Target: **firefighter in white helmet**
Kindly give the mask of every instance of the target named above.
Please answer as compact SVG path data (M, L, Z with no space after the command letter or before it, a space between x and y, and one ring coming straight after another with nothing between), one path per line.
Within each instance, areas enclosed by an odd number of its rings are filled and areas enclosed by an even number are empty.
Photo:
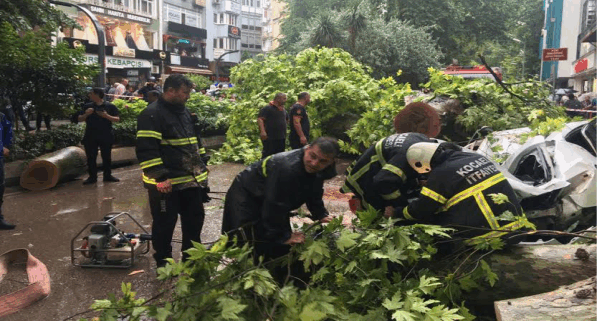
M436 143L422 142L413 145L409 148L406 155L409 165L420 174L428 174L428 178L418 197L406 207L397 207L394 216L423 223L454 227L459 231L458 235L467 238L477 240L503 236L510 231L518 230L524 226L521 220L508 221L500 221L496 217L508 211L512 213L515 217L523 215L522 209L516 197L512 188L500 170L488 159L476 153L464 152L456 145L449 143Z

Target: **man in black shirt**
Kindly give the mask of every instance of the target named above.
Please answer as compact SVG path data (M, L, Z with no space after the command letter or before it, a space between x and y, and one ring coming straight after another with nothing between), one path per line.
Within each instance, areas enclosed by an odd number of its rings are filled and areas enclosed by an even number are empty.
M287 100L286 94L282 93L276 93L274 100L260 110L258 117L258 121L260 132L260 137L263 144L262 159L270 155L285 151L287 115L284 106Z
M305 92L301 92L298 96L298 100L292 107L290 111L290 118L292 122L290 128L289 142L292 149L297 149L302 147L306 145L309 140L310 124L306 109L305 108L307 104L311 101L309 93Z
M104 102L104 90L101 88L95 88L89 93L89 97L92 102L85 105L79 114L78 119L79 122L86 121L86 128L83 140L87 159L89 178L82 183L85 185L92 184L97 182L97 163L96 161L99 147L102 156L104 176L103 177L104 182L117 182L120 180L111 175L111 151L114 138L112 130L112 123L120 121L119 112L116 106L109 102Z

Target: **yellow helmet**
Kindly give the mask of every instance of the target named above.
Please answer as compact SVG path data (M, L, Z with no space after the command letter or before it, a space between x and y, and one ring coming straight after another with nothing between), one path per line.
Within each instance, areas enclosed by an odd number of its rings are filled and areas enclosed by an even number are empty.
M431 171L431 166L430 164L433 156L437 150L440 144L436 143L421 142L412 145L407 151L406 157L409 164L415 171L422 174L427 173Z

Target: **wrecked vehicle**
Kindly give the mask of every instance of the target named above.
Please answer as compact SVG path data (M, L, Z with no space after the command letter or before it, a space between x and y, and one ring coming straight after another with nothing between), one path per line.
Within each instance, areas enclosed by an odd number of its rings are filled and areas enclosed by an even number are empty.
M491 136L470 144L464 147L501 163L500 158L505 159L501 165L496 164L502 171L517 194L528 218L541 230L580 231L595 225L597 180L596 120L568 123L561 131L552 133L546 138L540 135L530 138L525 144L520 144L522 134L531 132L529 128L525 128L495 132Z

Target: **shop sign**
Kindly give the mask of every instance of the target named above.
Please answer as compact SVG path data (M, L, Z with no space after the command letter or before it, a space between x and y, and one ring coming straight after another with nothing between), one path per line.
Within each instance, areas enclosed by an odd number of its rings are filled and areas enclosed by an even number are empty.
M198 6L206 7L205 6L205 0L195 0L195 4Z
M587 69L588 69L588 59L586 58L584 58L576 62L575 66L574 64L574 69L575 73L579 73Z
M239 28L235 26L230 26L229 24L228 29L228 37L231 38L240 39L241 37L241 32Z
M115 56L124 57L135 58L135 49L117 47L113 47L113 55Z
M107 56L106 59L106 67L109 68L121 69L128 68L151 68L151 62L146 60L138 59L127 58L123 58ZM86 54L86 64L99 64L99 60L97 55Z
M119 11L116 10L89 5L89 8L92 12L114 17L133 21L147 24L151 24L151 19L149 18L136 15Z
M182 15L180 11L176 11L171 9L168 9L167 20L168 21L179 23L179 24L182 23Z
M197 27L198 25L198 21L197 16L195 16L187 14L186 16L185 14L185 24L189 26Z
M170 57L170 64L175 65L180 65L181 63L180 56L178 55L171 54Z
M127 76L138 76L139 74L139 70L127 70Z
M554 48L550 49L543 49L542 56L542 61L563 61L567 60L567 49L569 48Z

